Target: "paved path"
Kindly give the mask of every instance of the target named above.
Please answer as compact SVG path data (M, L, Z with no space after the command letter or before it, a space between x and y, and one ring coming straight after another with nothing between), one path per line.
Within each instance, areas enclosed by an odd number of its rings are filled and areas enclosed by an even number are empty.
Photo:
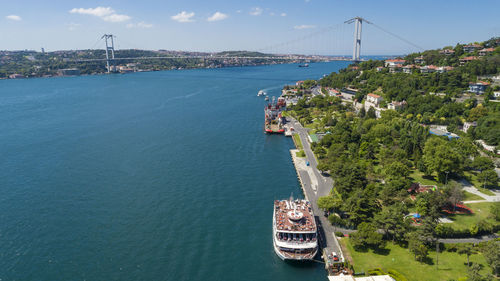
M500 190L489 190L495 194L494 196L487 195L481 192L475 187L466 180L461 178L460 182L462 185L464 190L470 193L471 193L479 196L485 199L483 200L478 200L466 201L463 203L470 203L489 202L500 202Z
M499 236L495 234L490 234L492 235L485 235L480 237L464 238L454 238L438 239L439 242L447 244L454 243L476 243L483 242L495 239L499 237Z

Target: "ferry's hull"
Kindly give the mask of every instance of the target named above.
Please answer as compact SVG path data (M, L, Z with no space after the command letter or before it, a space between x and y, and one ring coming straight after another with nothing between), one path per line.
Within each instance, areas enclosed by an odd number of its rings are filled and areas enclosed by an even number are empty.
M313 254L307 257L297 257L291 258L293 257L288 257L279 250L274 239L273 240L273 244L274 250L276 254L281 260L286 261L298 261L305 262L314 260L314 257L317 255L318 249L316 248Z

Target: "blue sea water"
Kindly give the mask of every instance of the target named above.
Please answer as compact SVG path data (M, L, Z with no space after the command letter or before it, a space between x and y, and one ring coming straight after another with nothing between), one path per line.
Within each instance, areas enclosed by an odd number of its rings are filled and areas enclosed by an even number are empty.
M295 65L280 65L202 70L189 70L110 75L0 81L0 280L327 280L322 264L297 265L283 262L273 252L271 234L273 200L301 194L289 152L294 143L283 136L268 136L263 133L263 98L255 96L260 89L266 89L268 94L278 96L283 85L309 78L315 79L346 66L349 62L311 63L309 68L299 68Z

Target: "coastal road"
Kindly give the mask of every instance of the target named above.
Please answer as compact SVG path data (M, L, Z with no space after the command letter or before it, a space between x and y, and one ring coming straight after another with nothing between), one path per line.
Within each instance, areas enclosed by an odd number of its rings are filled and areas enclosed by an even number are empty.
M321 236L323 236L326 243L326 247L329 252L335 251L339 256L343 255L334 233L336 231L340 231L344 233L348 233L353 232L353 230L343 229L333 226L324 215L324 211L318 208L317 201L319 197L328 195L333 185L333 180L329 177L325 177L318 171L316 167L318 163L312 151L308 138L308 129L301 126L299 122L291 118L288 118L288 122L294 129L295 133L299 135L306 155L305 160L300 160L296 161L297 172L299 173L304 189L305 194L307 198L311 203L315 214L321 225L319 232ZM309 166L304 165L305 161L309 161Z

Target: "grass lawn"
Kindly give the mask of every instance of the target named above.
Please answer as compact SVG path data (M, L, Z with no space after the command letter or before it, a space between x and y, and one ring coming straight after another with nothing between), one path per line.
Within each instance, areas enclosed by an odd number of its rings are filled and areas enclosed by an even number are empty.
M297 134L293 134L293 139L297 149L302 150L303 148L303 146L299 135Z
M439 255L439 267L435 266L436 253L430 250L428 263L422 263L414 260L413 255L406 249L388 242L385 252L379 254L375 253L371 250L364 252L359 252L355 251L349 242L349 238L341 238L341 245L348 250L348 254L352 257L355 271L358 272L366 271L376 268L380 268L386 272L390 269L394 269L406 277L410 281L419 281L424 280L428 281L457 280L461 277L467 276L466 256L451 252L441 252ZM484 265L480 273L484 274L492 272L482 254L475 254L470 256L470 261Z
M440 186L440 184L436 181L434 176L425 176L424 173L417 170L414 170L411 174L410 172L410 176L414 181L415 182L419 182L424 185L433 185Z
M464 204L468 207L472 209L474 213L471 215L447 215L448 218L455 222L448 224L456 229L469 229L473 225L477 224L480 220L486 219L491 222L495 223L494 219L489 218L490 214L490 207L494 204L500 204L500 203L496 202L485 202L481 203Z
M470 193L466 191L464 191L464 201L480 200L484 200L484 198L479 196L475 194Z

